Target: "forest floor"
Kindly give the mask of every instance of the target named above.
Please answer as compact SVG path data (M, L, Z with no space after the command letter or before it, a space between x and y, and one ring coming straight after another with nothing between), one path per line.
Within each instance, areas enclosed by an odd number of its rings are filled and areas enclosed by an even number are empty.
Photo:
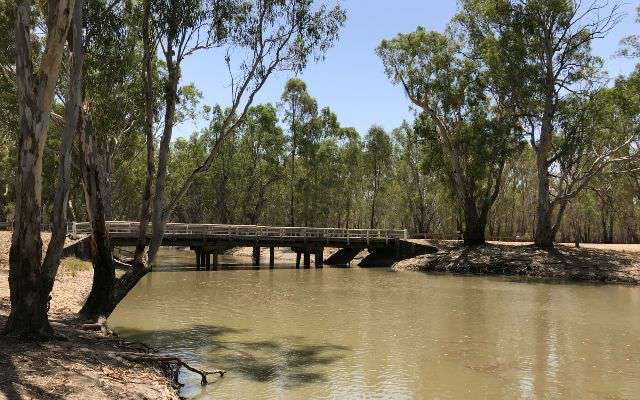
M159 363L142 363L129 361L121 357L124 353L141 350L132 344L95 331L84 330L75 313L80 309L90 290L92 279L91 263L72 258L67 258L62 261L52 294L49 316L57 333L64 336L65 340L54 340L42 343L27 342L5 337L0 337L0 399L178 399L177 395ZM4 326L10 310L8 279L8 256L11 232L0 232L0 329ZM42 234L46 245L48 237Z
M554 250L548 251L537 248L528 243L492 242L484 246L466 247L455 241L418 241L436 246L440 250L436 253L424 255L394 263L393 269L397 271L410 270L429 272L464 274L502 275L548 280L597 282L604 283L640 284L640 245L626 244L581 244L579 249L569 244L558 244Z

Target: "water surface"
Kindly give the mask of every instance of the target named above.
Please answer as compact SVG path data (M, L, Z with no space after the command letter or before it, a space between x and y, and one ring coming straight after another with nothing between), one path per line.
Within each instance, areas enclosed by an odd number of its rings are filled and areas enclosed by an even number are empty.
M199 272L175 268L192 262L192 253L165 253L165 262L174 267L148 274L120 305L109 321L113 328L125 336L170 351L206 369L222 368L229 371L225 377L202 389L197 376L184 374L184 396L200 399L529 399L565 398L586 399L640 399L640 288L610 285L603 286L514 282L505 279L400 273L379 269L248 269Z

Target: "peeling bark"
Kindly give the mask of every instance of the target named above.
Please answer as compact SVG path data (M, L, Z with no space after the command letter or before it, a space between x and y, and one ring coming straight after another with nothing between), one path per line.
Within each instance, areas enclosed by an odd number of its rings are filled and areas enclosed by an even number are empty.
M32 35L31 16L31 0L17 0L16 5L16 76L19 116L18 166L16 176L14 228L9 258L10 269L9 278L11 310L4 332L11 335L36 338L49 337L53 332L47 317L49 298L59 259L55 257L57 244L51 244L51 258L47 265L42 265L42 243L40 235L42 215L42 174L43 152L47 136L55 88L59 73L65 43L75 0L63 0L47 3L47 38L44 52L37 71L34 66L31 44ZM65 222L62 214L58 222ZM60 154L67 154L63 147Z
M105 316L112 311L114 283L115 279L115 268L111 248L109 235L106 225L106 211L104 194L105 180L102 165L96 154L90 113L85 110L83 114L80 137L82 158L82 177L87 211L92 229L92 234L90 239L91 251L94 272L91 291L85 303L80 311L80 315L89 319L96 319L101 316Z

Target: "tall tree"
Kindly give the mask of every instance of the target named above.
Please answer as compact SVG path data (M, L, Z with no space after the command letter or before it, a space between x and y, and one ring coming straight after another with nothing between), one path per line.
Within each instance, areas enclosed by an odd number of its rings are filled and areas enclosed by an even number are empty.
M275 183L283 178L284 168L282 154L284 150L285 139L282 130L277 125L277 115L275 109L271 104L252 107L247 114L242 132L243 134L239 145L239 149L241 177L240 191L244 194L241 201L243 216L249 224L256 224L260 221L269 198L269 193Z
M47 317L48 303L59 263L59 259L64 241L51 241L47 249L46 263L42 263L41 219L42 189L42 164L44 147L47 137L56 83L58 79L65 43L72 16L78 14L81 4L77 5L74 0L63 0L46 3L46 43L40 62L36 64L33 53L32 4L30 0L17 0L15 13L16 27L16 71L19 118L18 166L16 184L16 201L13 233L9 259L10 267L9 279L11 303L11 311L4 331L8 334L29 337L50 336L53 332ZM71 140L64 140L60 152L63 159L58 190L64 194L67 190L68 178L65 158L69 153L65 146L70 145ZM57 222L53 227L52 235L57 237L61 234L60 229L66 229L64 206L62 214L56 216Z
M377 227L377 212L378 198L381 192L385 189L385 185L390 177L390 170L392 158L392 144L389 136L382 127L376 126L372 126L369 130L365 139L365 159L366 171L370 184L370 203L369 228L373 229Z
M226 137L234 132L242 122L256 95L275 71L302 71L310 58L320 60L337 39L339 31L346 18L344 10L338 6L329 9L325 4L316 7L313 0L287 0L276 2L264 0L256 0L243 9L242 17L234 20L234 29L229 37L229 44L243 50L239 64L239 76L231 76L231 105L220 128L218 137L206 160L193 171L185 180L177 194L163 207L161 223L155 223L149 251L151 261L160 245L164 232L164 224L197 176L209 169ZM231 71L234 63L228 51L225 61ZM156 205L161 205L156 198Z
M516 106L536 157L537 191L535 243L542 247L552 247L568 199L576 194L564 193L554 197L554 175L559 166L560 158L567 155L566 142L560 137L562 133L581 128L568 126L566 119L562 122L561 113L565 102L575 103L575 96L586 98L601 78L601 60L591 54L591 43L596 39L603 38L619 21L619 5L614 3L612 7L605 1L583 2L560 0L531 0L516 2L505 0L491 1L489 5L476 0L466 1L466 9L480 19L485 30L496 34L497 40L493 42L495 70L503 73L502 81L510 87L512 101ZM611 155L605 152L596 164L596 169L600 169Z
M306 84L301 79L293 78L288 81L281 97L281 106L284 111L284 120L289 126L289 145L290 149L289 164L289 191L290 195L289 208L289 225L295 227L296 200L295 194L298 182L298 177L296 174L296 161L298 154L298 150L305 135L305 132L309 131L312 118L317 114L317 101L307 93Z
M399 155L397 159L398 179L403 186L402 192L406 199L405 207L411 216L412 226L412 230L418 233L425 233L429 231L429 227L434 214L432 195L429 194L431 175L422 172L424 160L424 151L417 133L415 129L405 121L401 126L393 131L394 137L399 149Z
M340 169L339 176L339 180L343 185L342 190L338 198L345 200L344 215L344 223L340 222L340 226L344 226L348 229L354 225L358 226L357 219L358 202L361 197L363 189L363 168L364 160L363 145L358 132L353 128L343 128L341 134L345 143L341 147L339 154Z
M382 41L377 51L383 62L388 76L395 83L402 85L411 102L423 112L419 126L430 151L431 167L442 168L442 179L447 183L459 208L464 216L464 242L468 245L476 245L485 243L485 230L490 210L500 191L504 167L506 162L517 147L517 137L513 115L505 100L506 96L492 85L493 76L488 71L481 55L475 48L466 46L465 31L452 24L445 34L427 31L420 27L414 32L400 35L393 39Z

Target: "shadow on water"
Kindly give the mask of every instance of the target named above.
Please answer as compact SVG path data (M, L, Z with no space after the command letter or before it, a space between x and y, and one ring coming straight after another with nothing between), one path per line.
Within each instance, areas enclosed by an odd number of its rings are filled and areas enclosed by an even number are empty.
M230 376L235 375L256 382L272 382L277 380L282 387L289 388L327 381L327 375L315 368L329 365L343 358L346 351L350 351L350 347L331 344L307 344L304 337L296 336L279 337L268 340L237 340L236 337L251 332L247 330L216 326L198 325L191 328L182 330L147 331L123 330L119 332L128 339L142 342L177 355L196 364L201 364L227 370ZM234 339L226 336L233 335Z

